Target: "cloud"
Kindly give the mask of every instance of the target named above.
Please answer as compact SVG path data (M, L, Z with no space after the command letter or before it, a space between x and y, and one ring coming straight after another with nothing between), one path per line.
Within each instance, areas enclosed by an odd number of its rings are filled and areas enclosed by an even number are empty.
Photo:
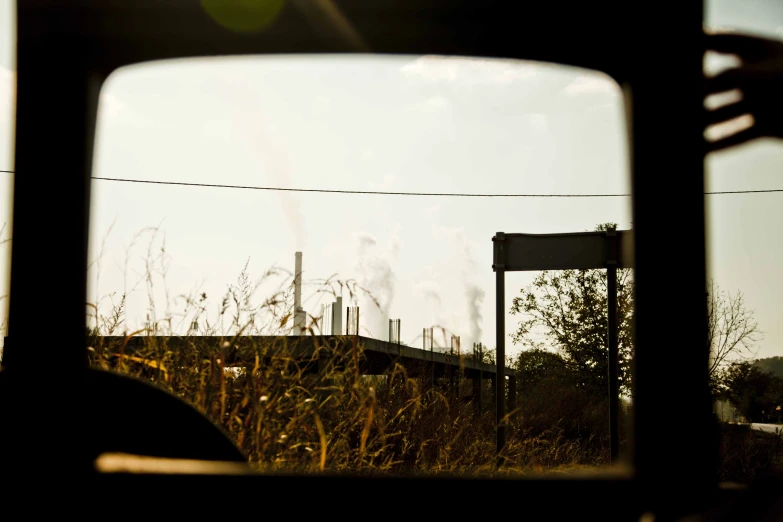
M536 74L536 65L522 61L495 59L470 58L427 55L402 66L399 70L410 80L432 84L455 83L476 85L481 84L509 85L513 83L531 78Z
M615 96L619 96L619 88L611 79L592 75L580 75L573 80L565 87L563 92L567 95L571 96L575 96L597 94L601 94Z

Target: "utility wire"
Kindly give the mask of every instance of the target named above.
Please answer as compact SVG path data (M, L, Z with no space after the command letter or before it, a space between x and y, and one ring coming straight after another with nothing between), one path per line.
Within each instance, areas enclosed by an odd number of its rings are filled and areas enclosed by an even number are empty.
M271 191L307 192L314 193L346 194L361 195L417 196L469 197L619 197L628 196L625 194L501 194L453 193L421 192L366 191L354 190L320 189L251 186L216 184L139 180L115 178L93 177L93 179L108 181L137 183L217 188L224 188Z
M631 194L608 193L586 194L502 194L460 193L409 192L372 191L292 188L251 186L162 181L142 180L100 177L92 177L92 179L107 181L137 183L216 188L247 189L252 190L304 192L344 194L371 195L420 196L467 197L533 197L564 198L607 197L630 197ZM759 190L717 191L704 193L709 195L763 193L774 193L783 192L783 189L763 189Z
M608 193L578 194L545 194L463 193L410 192L374 191L292 188L200 183L146 180L100 177L93 176L92 179L105 181L146 184L180 186L271 191L277 191L363 195L416 196L447 197L462 197L517 198L524 197L533 198L537 197L544 198L588 198L611 197L630 197L632 194ZM762 189L756 190L719 191L705 192L706 195L742 194L777 193L783 192L783 189ZM0 170L4 173L15 173L12 171Z

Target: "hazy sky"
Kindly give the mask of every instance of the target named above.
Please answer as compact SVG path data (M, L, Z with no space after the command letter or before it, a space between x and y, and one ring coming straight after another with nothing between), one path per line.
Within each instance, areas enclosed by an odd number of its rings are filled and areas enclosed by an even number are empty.
M110 77L102 93L94 169L95 176L149 180L309 188L438 192L522 193L628 193L629 187L622 104L617 85L598 73L558 66L507 61L415 56L288 57L282 56L158 62L121 69ZM438 324L461 336L463 348L478 340L494 346L494 283L490 240L496 231L536 233L582 231L609 220L630 227L630 198L510 199L333 195L147 185L94 181L91 259L101 260L90 268L90 300L133 289L144 269L144 257L158 254L165 235L166 277L153 280L158 319L165 314L165 287L174 317L185 309L178 295L207 293L209 314L213 319L224 294L248 260L252 280L274 265L293 271L294 251L303 250L305 282L336 275L368 285L387 310L384 314L362 301L362 326L385 340L388 317L402 319L402 340L419 346L422 327ZM783 355L783 285L775 261L783 254L781 194L708 196L709 270L723 290L742 291L765 333L758 356ZM783 188L783 145L759 143L708 157L708 190ZM709 1L707 23L783 37L783 3ZM0 0L0 169L12 169L13 52L11 1ZM129 328L141 325L147 312L148 288L142 283L130 292L127 313ZM506 295L509 302L536 274L508 274ZM311 284L305 288L305 310L316 314L327 299ZM259 288L257 301L271 293L279 278ZM134 244L134 236L148 227L159 227L160 234L142 233ZM510 333L519 319L508 316L506 329ZM9 200L4 198L0 211L9 216ZM675 211L661 201L661 212Z

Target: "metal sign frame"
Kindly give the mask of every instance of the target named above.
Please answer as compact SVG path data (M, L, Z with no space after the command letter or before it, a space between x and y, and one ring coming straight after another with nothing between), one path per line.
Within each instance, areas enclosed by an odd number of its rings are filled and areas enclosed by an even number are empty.
M608 382L611 461L616 463L619 453L619 360L617 326L617 268L630 268L633 264L633 236L631 231L610 228L604 231L556 234L530 234L497 232L493 239L493 270L496 274L496 371L498 376L505 376L505 272L514 271L607 269L608 322ZM505 444L504 406L505 390L505 378L498 378L496 398L496 448L499 456Z

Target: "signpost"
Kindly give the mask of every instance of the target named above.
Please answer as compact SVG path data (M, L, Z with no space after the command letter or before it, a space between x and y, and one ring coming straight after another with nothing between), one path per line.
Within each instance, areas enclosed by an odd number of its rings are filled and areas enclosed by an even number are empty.
M608 388L610 411L611 462L616 462L619 451L619 362L617 328L617 268L630 268L633 264L632 232L609 229L605 231L557 234L522 234L497 232L493 239L493 269L496 273L496 367L497 382L496 405L496 447L499 455L505 444L504 406L505 388L505 272L513 271L566 270L607 269L608 315Z

